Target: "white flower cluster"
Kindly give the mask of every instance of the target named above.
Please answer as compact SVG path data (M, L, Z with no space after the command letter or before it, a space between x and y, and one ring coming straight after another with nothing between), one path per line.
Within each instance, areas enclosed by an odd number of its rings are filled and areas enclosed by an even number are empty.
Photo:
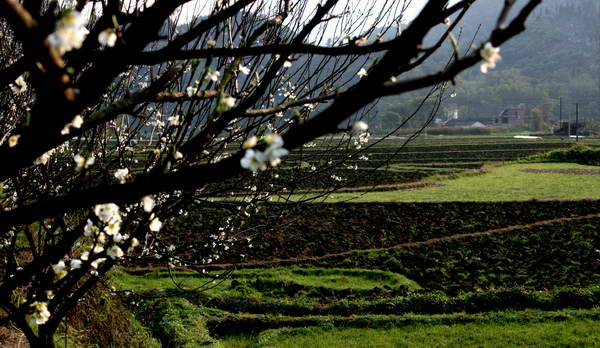
M76 115L71 122L66 124L64 128L61 131L61 135L65 135L70 133L71 128L80 129L84 121L82 117L80 115Z
M27 84L24 79L22 75L15 80L14 84L10 84L10 87L13 93L17 94L21 94L27 90Z
M78 154L74 156L74 160L76 164L76 171L81 171L82 169L86 169L91 166L95 163L95 159L93 156L88 158L86 158Z
M282 147L284 143L282 137L277 134L267 134L263 139L267 145L266 151L261 151L250 148L255 146L258 141L250 141L251 137L245 144L246 149L245 156L240 161L241 166L246 169L256 172L259 170L266 170L268 162L273 167L278 165L281 161L281 157L285 156L290 152L286 149Z
M56 22L55 31L48 36L48 41L50 45L56 48L61 55L71 50L80 48L87 35L89 32L85 27L85 18L77 11L70 10L66 13Z
M363 121L359 121L357 122L356 122L352 125L351 130L352 135L358 135L358 137L354 139L354 145L356 149L360 149L368 142L370 135L367 131L368 129L368 124Z
M47 302L35 301L29 306L33 311L29 319L30 323L40 325L46 323L49 319L51 315L47 307Z
M499 55L500 47L494 47L491 43L487 42L483 48L480 53L483 59L483 63L481 64L480 69L482 73L487 73L489 69L492 69L496 67L497 62L503 58Z
M116 44L117 36L117 35L114 29L110 28L104 30L99 34L98 39L99 42L102 46L107 47L112 47Z
M127 168L123 168L121 169L117 169L114 174L114 177L118 180L120 184L124 184L129 176L129 169Z

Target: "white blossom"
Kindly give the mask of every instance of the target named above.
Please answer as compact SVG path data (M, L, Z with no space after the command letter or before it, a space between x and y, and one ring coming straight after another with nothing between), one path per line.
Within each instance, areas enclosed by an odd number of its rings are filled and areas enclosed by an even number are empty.
M34 310L30 318L30 323L40 325L45 323L50 319L51 314L48 310L46 302L35 301L29 306Z
M361 68L357 74L360 78L362 78L368 76L368 75L367 71L363 68Z
M483 57L483 62L480 67L481 73L487 73L489 69L492 69L496 67L497 62L503 58L499 55L500 47L495 47L489 42L484 45L484 48L480 52L482 59Z
M67 272L65 263L62 260L57 263L58 264L52 265L52 268L55 274L60 278L66 276Z
M88 158L84 158L84 157L78 154L74 156L74 160L76 164L76 171L80 171L83 169L87 169L87 168L95 163L95 159L93 156Z
M253 172L260 170L266 170L266 156L260 151L256 151L252 149L247 149L244 156L240 161L241 166L246 169L250 170Z
M99 228L96 226L94 224L89 218L84 228L84 236L89 237L98 233L99 232Z
M283 67L286 68L290 68L292 65L293 64L289 61L287 60L283 63Z
M149 213L150 212L154 209L155 204L155 200L150 196L149 195L142 198L142 203L143 209L144 211Z
M154 232L159 232L162 227L162 223L158 218L154 218L151 222L149 226L149 229Z
M115 30L111 28L102 31L98 36L98 40L101 45L105 47L112 47L116 44L117 36Z
M8 145L10 148L14 147L18 144L19 138L22 136L18 135L13 135L8 138Z
M123 169L118 169L115 171L114 176L121 184L125 183L127 178L129 175L129 169L127 168L121 168Z
M240 64L238 70L239 68L240 73L247 75L250 73L250 69L249 68L244 66Z
M56 48L61 55L71 50L80 48L85 38L89 32L85 27L85 18L77 11L68 11L63 17L56 22L55 31L48 36L48 43L52 46Z
M218 80L220 76L220 72L218 71L213 71L211 70L207 73L206 78L208 80L210 80L214 82L218 81Z
M120 213L119 212L119 208L116 204L112 203L105 204L99 204L94 207L94 211L95 215L99 218L99 220L105 223L110 223L114 221L121 221Z
M107 235L115 236L120 231L121 223L120 221L113 221L104 227L104 233L105 231Z
M10 87L13 92L13 93L18 94L25 92L27 89L27 84L24 79L22 75L15 80L14 85L12 84L11 83Z
M122 250L119 246L115 245L114 245L107 250L107 255L113 259L115 259L123 257L124 254Z
M186 89L186 94L190 97L194 96L197 93L198 89L198 88L194 86L188 86Z
M98 268L99 264L107 260L105 259L107 258L99 258L91 262L91 266L96 269Z
M180 116L178 115L173 115L168 118L170 125L175 126L179 126L180 124Z
M223 97L221 101L221 104L228 109L233 107L234 105L235 107L236 100L235 98L230 96L225 96L227 97Z
M252 136L243 142L242 147L245 149L254 148L252 147L256 146L258 140L256 136Z
M81 268L82 264L82 261L78 259L72 259L70 263L71 270L72 269L77 269Z

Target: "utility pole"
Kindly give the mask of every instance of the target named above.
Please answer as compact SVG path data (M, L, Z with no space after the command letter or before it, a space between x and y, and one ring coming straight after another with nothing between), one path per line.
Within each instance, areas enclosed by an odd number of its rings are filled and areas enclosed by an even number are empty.
M575 121L576 142L580 141L579 140L579 128L580 128L578 123L579 109L579 103L576 103L576 123Z
M559 97L559 128L562 127L562 97Z

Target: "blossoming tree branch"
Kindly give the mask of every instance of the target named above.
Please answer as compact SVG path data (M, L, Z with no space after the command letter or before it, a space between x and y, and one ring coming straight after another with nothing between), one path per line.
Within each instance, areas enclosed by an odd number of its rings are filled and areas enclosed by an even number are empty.
M322 137L334 135L351 137L358 148L368 136L368 125L359 118L379 97L441 86L476 64L485 74L500 61L500 45L524 30L526 19L542 0L527 0L517 13L513 13L516 0L506 0L495 27L484 40L462 51L453 33L475 0L429 0L415 18L406 19L407 1L371 1L361 12L343 0L325 0L313 8L304 0L249 0L193 2L189 0L74 1L0 0L0 182L0 238L2 255L0 297L3 320L12 322L25 334L32 346L52 346L52 336L63 318L115 263L137 256L154 255L170 264L181 263L172 247L159 238L163 222L184 212L192 204L211 204L209 198L227 195L229 189L214 185L237 177L250 199L238 200L237 209L247 215L257 206L247 203L265 200L284 189L268 182L270 168L286 165L286 155ZM449 41L453 47L448 64L431 74L406 76ZM186 260L195 264L211 262L235 240L217 233L197 260ZM432 46L425 46L425 37L441 26ZM265 186L260 189L243 183L259 179ZM231 227L229 221L223 221L223 230Z

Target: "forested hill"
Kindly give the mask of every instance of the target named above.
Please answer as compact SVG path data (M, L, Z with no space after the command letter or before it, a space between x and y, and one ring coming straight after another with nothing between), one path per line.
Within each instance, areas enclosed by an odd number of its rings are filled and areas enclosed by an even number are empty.
M445 104L445 110L458 109L461 119L490 119L508 105L526 104L530 108L539 105L544 97L554 104L553 117L558 114L558 98L562 98L565 114L570 112L576 102L580 103L580 111L587 116L593 116L599 120L600 75L600 2L596 0L575 0L569 1L545 0L544 4L528 22L526 32L501 47L501 54L503 58L496 69L484 75L479 72L479 66L462 74L457 80L456 97ZM475 4L463 21L461 39L463 47L472 39L481 24L481 31L473 43L481 44L486 38L503 2L496 0L481 0ZM393 123L395 117L403 117L417 103L417 94L386 99L380 105L380 120L387 113L388 123ZM447 60L449 52L449 47L422 67L422 71L431 71L440 66Z

